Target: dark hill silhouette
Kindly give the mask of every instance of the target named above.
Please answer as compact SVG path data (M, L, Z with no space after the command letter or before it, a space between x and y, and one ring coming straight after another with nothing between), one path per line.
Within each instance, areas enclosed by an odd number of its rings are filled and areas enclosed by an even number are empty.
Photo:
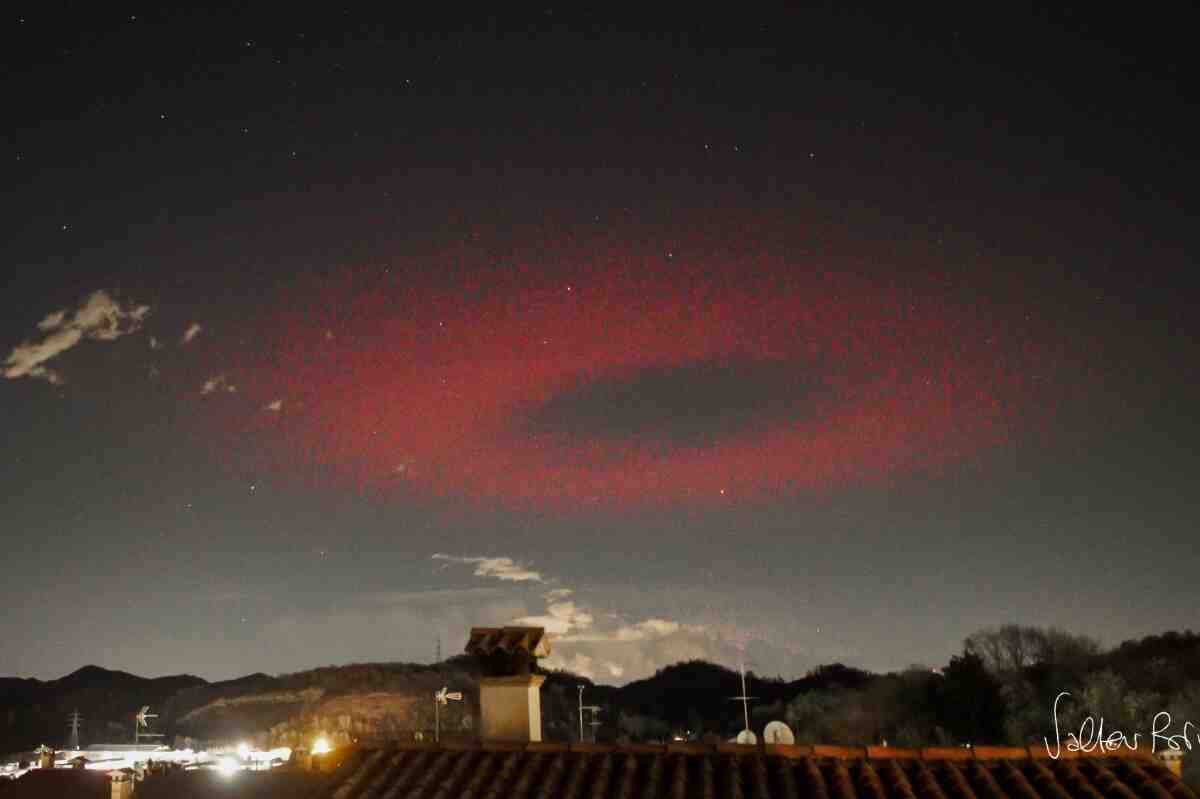
M1167 707L1178 719L1200 722L1200 634L1170 632L1127 642L1106 651L1064 633L1027 628L1054 645L1015 670L966 649L942 668L916 667L880 676L838 663L819 667L791 682L747 673L752 727L757 731L771 718L789 722L801 742L858 745L886 740L901 746L1037 743L1046 732L1047 707L1059 690L1073 691L1079 712L1115 716L1127 698L1137 698L1138 714L1125 720L1124 729L1147 728L1147 714ZM464 692L464 701L452 709L459 735L471 736L471 714L478 714L478 666L471 657L457 656L439 664L373 663L321 668L275 676L259 673L212 683L187 674L153 679L90 665L54 681L0 678L0 753L24 752L41 743L61 745L66 737L66 716L76 706L84 716L83 743L130 741L133 712L148 703L161 714L155 725L173 743L177 734L200 742L225 743L245 737L305 746L317 730L380 739L411 738L415 730L432 730L432 693L443 684ZM601 706L597 738L660 741L689 731L692 738L729 738L742 727L739 674L726 666L695 660L668 665L649 677L619 687L600 685L570 672L548 671L542 690L543 731L547 740L575 740L579 734L577 686L584 686L586 703ZM1088 695L1105 705L1086 705Z
M131 742L133 732L133 715L144 703L158 709L182 690L206 683L203 679L190 675L177 675L155 678L146 678L89 664L59 679L47 681L9 678L0 680L0 753L24 751L43 743L60 746L67 740L67 715L77 708L83 717L81 740L84 744L102 742Z

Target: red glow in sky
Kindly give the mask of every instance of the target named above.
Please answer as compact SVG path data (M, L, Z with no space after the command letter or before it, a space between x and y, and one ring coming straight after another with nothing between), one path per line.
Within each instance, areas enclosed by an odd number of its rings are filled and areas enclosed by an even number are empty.
M239 440L238 457L254 451L275 469L341 485L510 504L572 507L587 503L722 502L817 491L945 467L1003 444L1026 420L1039 388L1038 348L1023 315L958 295L945 276L870 277L868 272L752 251L734 258L676 241L657 252L609 242L589 249L555 243L513 248L506 259L471 248L349 271L296 292L251 325L259 343L220 368L239 392L202 398L224 441ZM690 427L678 436L659 434L689 415ZM729 392L733 405L712 404L704 392Z

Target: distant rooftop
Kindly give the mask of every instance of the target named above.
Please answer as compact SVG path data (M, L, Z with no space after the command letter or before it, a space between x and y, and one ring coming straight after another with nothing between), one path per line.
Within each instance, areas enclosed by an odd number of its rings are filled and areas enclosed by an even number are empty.
M514 744L407 744L391 748L337 750L335 770L306 799L425 799L429 797L470 797L571 799L881 799L1200 799L1195 793L1158 760L1136 751L1097 758L1067 752L1059 759L1050 759L1042 747L1018 748L993 747L908 749L885 747L850 748L821 746L665 744L620 746L531 742Z

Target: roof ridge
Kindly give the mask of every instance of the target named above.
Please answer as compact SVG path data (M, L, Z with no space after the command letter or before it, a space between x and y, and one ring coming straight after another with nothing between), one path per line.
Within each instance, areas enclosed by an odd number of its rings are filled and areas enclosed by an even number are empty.
M448 741L443 743L397 741L376 745L354 745L355 748L367 750L379 749L417 751L565 752L650 754L739 755L766 754L792 759L808 758L819 759L885 761L904 760L935 761L1008 760L1041 760L1114 759L1155 760L1155 755L1139 749L1125 748L1097 753L1064 750L1055 757L1038 745L1016 746L947 746L914 748L882 746L850 746L794 744L743 744L723 742L711 743L692 742L638 743L463 741Z

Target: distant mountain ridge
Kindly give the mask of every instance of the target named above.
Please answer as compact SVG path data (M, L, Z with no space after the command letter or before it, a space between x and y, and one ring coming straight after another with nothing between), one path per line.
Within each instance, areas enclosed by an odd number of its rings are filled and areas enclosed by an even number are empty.
M320 732L346 737L412 737L412 731L433 729L431 694L447 683L464 692L464 702L442 712L443 732L468 736L478 712L478 666L471 657L457 656L439 664L376 663L326 667L280 676L257 673L215 683L190 675L149 678L89 665L54 681L0 677L0 753L27 750L41 744L63 746L67 737L67 715L77 708L84 718L81 734L83 744L132 741L135 710L148 703L159 716L153 727L168 743L257 738L265 743L303 745ZM604 735L615 736L618 711L628 718L649 717L664 731L685 730L690 726L718 727L728 722L733 708L728 701L741 681L736 671L701 660L670 665L651 677L620 687L598 685L568 672L548 672L542 702L545 737L567 739L577 735L578 685L584 685L588 702L611 708ZM752 677L755 693L764 701L776 704L809 687L858 687L873 675L836 664L792 682Z
M771 719L790 723L799 742L856 745L886 741L903 746L1031 742L1046 734L1049 707L1060 690L1073 692L1066 726L1078 726L1085 713L1119 723L1120 729L1145 729L1153 713L1168 708L1175 718L1200 723L1200 634L1169 632L1102 650L1094 641L1058 631L1009 625L970 636L961 653L940 669L923 666L880 675L839 664L823 665L798 680L771 679L748 673L750 727L759 731ZM149 678L89 665L54 681L0 677L0 754L66 743L68 714L77 708L83 716L82 743L129 742L133 737L133 713L148 704L160 715L153 725L167 743L204 745L248 739L271 745L308 746L319 733L337 740L406 739L433 731L433 693L446 684L465 698L440 711L443 737L474 738L478 714L479 664L464 654L438 664L374 663L327 667L276 676L258 673L211 683L190 674ZM724 666L694 659L662 668L652 676L619 687L600 685L568 672L548 671L541 693L543 734L546 740L577 740L579 686L584 686L584 703L601 707L598 727L584 729L587 738L657 741L674 739L721 740L736 734L743 726L739 673Z

